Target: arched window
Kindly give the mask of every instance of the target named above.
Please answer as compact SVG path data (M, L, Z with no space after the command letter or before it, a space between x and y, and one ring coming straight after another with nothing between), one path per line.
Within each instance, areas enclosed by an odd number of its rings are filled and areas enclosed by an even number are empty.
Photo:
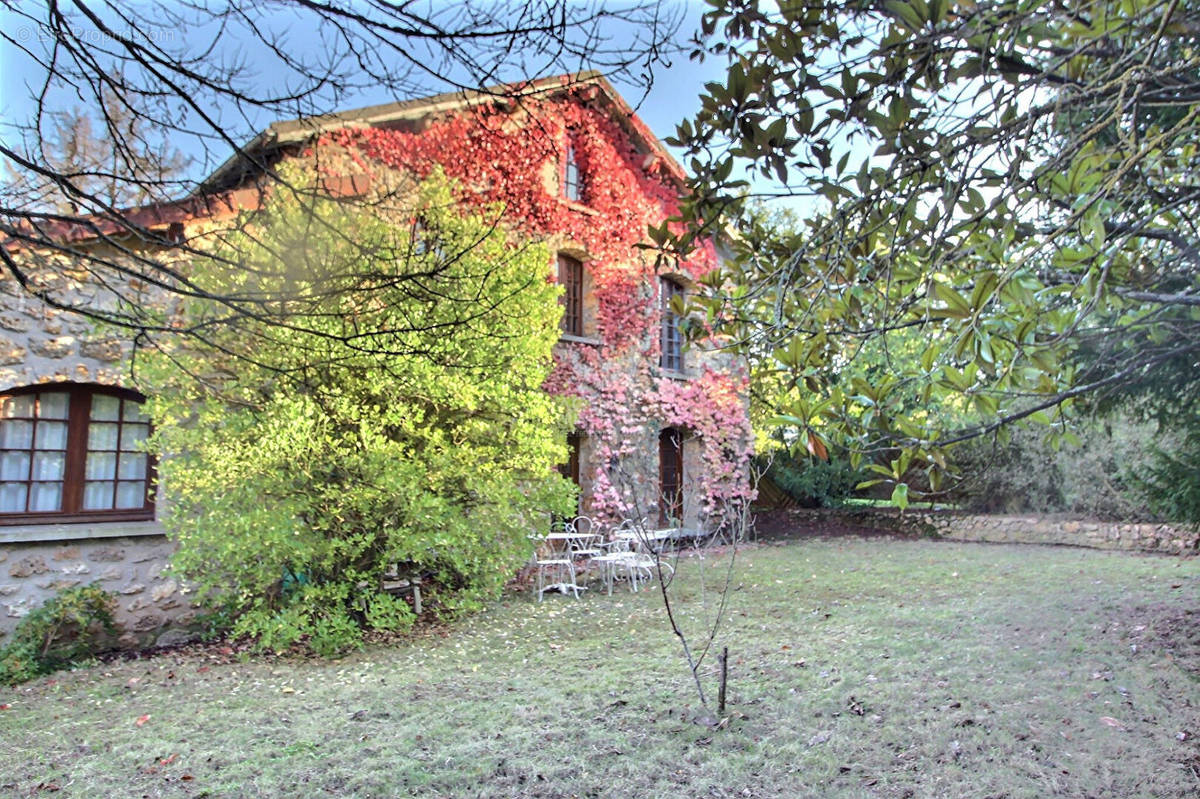
M678 372L683 371L682 335L677 314L670 308L673 298L683 295L684 289L678 282L663 276L660 280L661 321L661 346L660 365L663 370Z
M565 306L561 324L561 332L578 336L584 335L584 272L582 263L578 260L560 253L557 258L558 270L558 281L564 290L559 301Z
M76 384L51 384L14 390L0 395L0 524L76 521L153 519L154 510L150 489L153 474L153 460L139 448L150 434L150 423L142 408L142 395L118 388Z

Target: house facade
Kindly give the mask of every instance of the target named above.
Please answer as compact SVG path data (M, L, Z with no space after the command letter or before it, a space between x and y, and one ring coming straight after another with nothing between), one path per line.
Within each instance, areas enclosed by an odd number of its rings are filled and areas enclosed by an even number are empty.
M143 225L161 235L159 242L118 242L116 246L169 260L177 255L161 242L200 235L216 217L253 207L263 185L261 165L288 162L318 174L333 193L366 196L400 174L422 179L438 169L454 182L460 203L472 209L500 209L506 228L550 246L547 278L561 286L562 322L546 390L568 398L578 417L561 471L579 486L579 510L604 525L643 516L653 525L713 528L724 523L727 510L751 499L747 467L752 445L745 398L745 373L710 340L684 347L689 329L704 322L681 314L687 297L717 262L713 249L702 249L685 262L666 261L644 245L649 227L662 227L676 212L684 176L676 163L601 76L586 74L550 79L494 93L455 94L273 125L212 175L195 198L144 211ZM19 617L59 589L96 580L121 597L119 612L129 645L172 638L172 622L188 622L193 614L185 592L166 566L171 547L155 520L153 459L139 450L150 424L140 409L134 337L96 334L90 321L38 302L12 277L0 281L0 589L0 630L11 628ZM61 258L57 267L37 273L56 293L104 306L107 291ZM100 239L84 246L114 246Z

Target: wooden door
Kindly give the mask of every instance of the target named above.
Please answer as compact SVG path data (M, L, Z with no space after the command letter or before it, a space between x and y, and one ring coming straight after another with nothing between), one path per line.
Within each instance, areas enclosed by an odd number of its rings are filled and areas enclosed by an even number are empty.
M659 437L660 479L659 524L665 526L672 523L681 525L683 509L683 476L682 437L680 432L673 427L662 430Z

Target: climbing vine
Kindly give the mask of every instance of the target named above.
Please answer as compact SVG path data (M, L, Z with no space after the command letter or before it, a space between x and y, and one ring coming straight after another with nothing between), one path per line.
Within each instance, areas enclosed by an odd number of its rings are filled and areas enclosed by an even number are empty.
M746 468L752 447L740 377L707 368L695 379L662 378L658 373L660 311L657 275L662 265L638 245L647 240L647 229L678 215L679 180L672 163L639 147L598 94L598 87L584 85L510 104L485 103L429 116L408 127L353 127L326 134L317 146L345 151L358 169L371 174L382 167L422 179L438 165L455 184L459 202L476 209L501 207L506 224L523 235L584 253L594 301L594 343L573 343L559 349L545 387L553 393L581 399L577 427L593 441L592 515L617 519L630 511L632 499L611 475L614 466L643 454L661 426L682 426L701 439L701 474L697 475L703 512L711 516L725 503L747 498ZM698 280L717 265L711 245L667 270L687 280ZM568 143L583 179L581 203L567 200L561 188ZM635 128L641 124L631 115L625 120Z

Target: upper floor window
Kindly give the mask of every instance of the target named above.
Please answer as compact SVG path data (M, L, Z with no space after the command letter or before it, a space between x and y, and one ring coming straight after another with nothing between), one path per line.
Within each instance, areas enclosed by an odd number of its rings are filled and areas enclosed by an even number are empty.
M19 389L0 396L0 524L96 520L152 519L154 510L150 489L154 463L140 447L150 434L149 418L142 412L141 397L132 391L85 385L61 384Z
M678 315L670 308L673 298L683 295L684 289L680 284L670 278L662 277L660 281L661 321L661 346L660 367L665 370L679 372L683 371L682 336Z
M564 290L559 301L565 306L561 324L562 333L579 336L584 335L584 302L584 272L582 262L569 256L561 254L557 258L558 268L558 282L562 285Z
M580 203L584 202L584 191L583 174L579 164L577 152L572 142L568 141L566 149L563 183L564 196L571 201Z

